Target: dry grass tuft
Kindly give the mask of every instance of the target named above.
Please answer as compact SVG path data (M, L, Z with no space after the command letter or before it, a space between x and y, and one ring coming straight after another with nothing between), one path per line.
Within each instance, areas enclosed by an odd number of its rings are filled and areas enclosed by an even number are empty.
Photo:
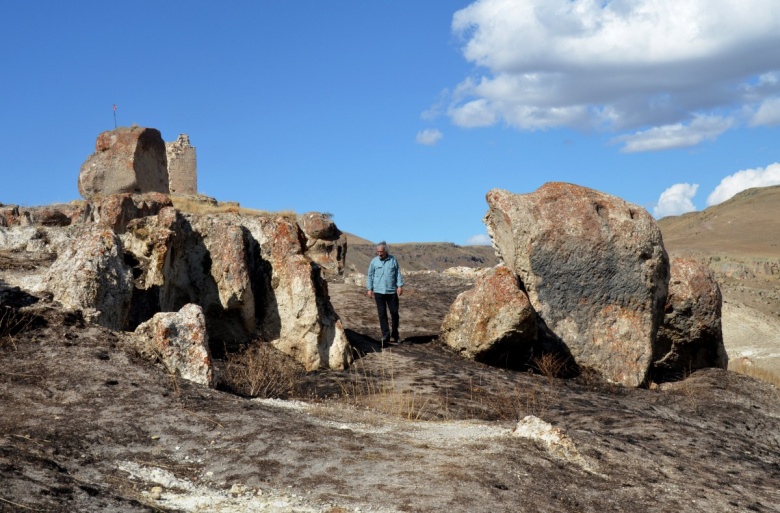
M300 364L274 347L269 343L257 343L238 353L228 354L225 375L226 386L236 393L250 397L273 398L288 398L297 397L300 393L302 380L306 372Z
M505 384L490 390L472 384L470 402L471 406L470 417L488 420L504 420L517 421L528 415L544 416L557 401L558 394L555 389L536 388L527 386L522 387L517 384Z
M745 359L738 360L729 362L728 370L741 374L752 377L776 386L780 387L780 375L772 371Z
M350 378L348 382L340 385L343 399L357 407L363 408L409 420L429 420L435 417L430 397L425 397L414 391L400 390L396 387L392 365L385 365L386 359L382 358L383 363L377 371L369 370L362 359L355 362L350 369Z

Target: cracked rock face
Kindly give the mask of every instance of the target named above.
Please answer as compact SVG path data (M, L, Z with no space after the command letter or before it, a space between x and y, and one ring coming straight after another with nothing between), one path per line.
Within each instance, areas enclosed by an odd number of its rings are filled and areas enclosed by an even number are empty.
M118 236L111 230L94 227L88 227L62 245L58 256L44 278L45 287L53 294L54 298L68 308L82 311L87 320L115 330L124 329L129 315L133 286L131 269L124 261L122 244Z
M487 194L489 209L484 219L495 248L506 265L519 276L527 291L532 305L549 329L549 336L565 344L578 364L596 369L610 380L635 387L645 380L652 361L653 349L667 294L669 266L660 231L651 216L642 208L601 192L566 183L547 183L533 193L518 195L497 188Z

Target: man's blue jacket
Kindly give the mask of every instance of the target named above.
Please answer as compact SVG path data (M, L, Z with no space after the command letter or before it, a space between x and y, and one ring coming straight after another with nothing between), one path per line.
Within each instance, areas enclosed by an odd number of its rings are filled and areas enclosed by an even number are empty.
M397 288L403 286L403 279L401 275L398 263L394 256L388 255L385 260L381 260L378 256L374 257L370 263L368 270L366 286L368 290L372 290L376 293L385 294L393 294L397 292Z

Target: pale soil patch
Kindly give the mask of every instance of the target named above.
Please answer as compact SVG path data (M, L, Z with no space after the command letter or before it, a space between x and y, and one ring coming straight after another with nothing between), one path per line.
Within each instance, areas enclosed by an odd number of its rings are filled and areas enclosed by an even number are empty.
M767 315L743 304L727 302L723 304L722 321L724 343L731 362L741 358L747 358L756 365L760 366L776 374L780 374L780 318Z

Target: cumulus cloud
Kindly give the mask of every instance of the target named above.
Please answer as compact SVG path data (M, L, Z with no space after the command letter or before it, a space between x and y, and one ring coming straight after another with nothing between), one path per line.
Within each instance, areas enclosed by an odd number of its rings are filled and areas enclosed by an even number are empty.
M780 66L780 3L775 0L607 0L478 0L453 15L452 31L463 40L462 53L475 66L474 75L465 79L452 90L447 114L455 124L468 127L488 126L501 122L522 130L537 130L565 126L588 130L606 130L624 134L625 151L642 151L694 145L716 137L731 126L738 113L754 112L751 124L774 123L779 113L771 97L778 97L777 71ZM703 119L718 126L702 129Z
M771 126L780 124L780 97L774 97L763 101L751 119L751 125L754 126L763 126L761 125Z
M625 143L621 151L627 153L670 149L694 146L706 140L714 140L731 126L732 120L712 116L710 117L697 117L690 123L686 125L681 123L656 127L633 134L620 136L612 140Z
M697 210L693 204L692 201L697 192L699 185L697 184L680 183L672 186L663 191L654 210L654 217L659 218L670 216L678 215Z
M443 134L437 129L426 129L417 133L416 140L417 143L429 146L433 146L440 140L443 138Z
M759 168L743 170L739 171L732 175L725 177L707 198L707 206L717 205L729 199L738 193L749 188L770 186L771 185L780 185L780 163L774 163L764 168Z
M465 245L491 245L491 241L490 237L486 234L478 234L468 238Z

